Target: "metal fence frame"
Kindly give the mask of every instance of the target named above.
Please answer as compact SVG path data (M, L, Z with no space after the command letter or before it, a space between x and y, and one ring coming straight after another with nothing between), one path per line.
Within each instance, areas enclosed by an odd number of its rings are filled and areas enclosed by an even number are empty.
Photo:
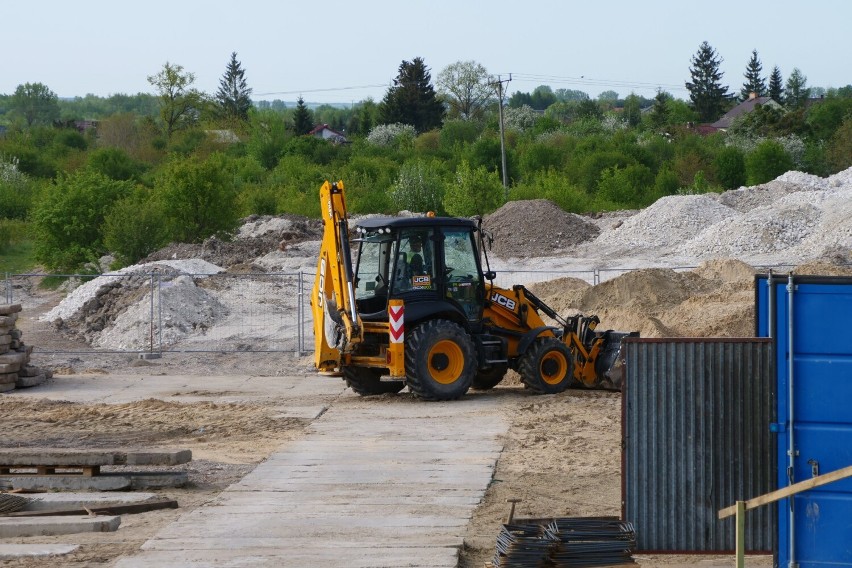
M180 274L199 280L206 278L230 278L265 279L279 277L293 280L296 312L294 330L291 335L281 339L288 341L288 347L254 349L239 345L224 345L201 349L194 349L187 347L164 345L162 334L164 327L162 293L170 281L163 278L163 272L155 271L132 274L137 277L143 276L149 279L148 285L150 294L148 319L149 341L144 349L102 349L94 348L85 351L51 350L35 349L42 353L146 353L154 355L170 352L292 352L302 356L312 349L311 339L313 333L309 294L313 286L314 272L300 272L191 274ZM531 284L563 277L579 278L594 285L638 269L613 267L575 270L500 270L494 284L508 288L515 284ZM85 280L100 277L124 277L131 273L109 273L101 275L81 274L54 274L36 273L14 274L7 272L2 285L6 304L16 303L14 283L18 279L57 276ZM681 271L693 270L696 266L657 267ZM769 269L792 268L789 264L757 267L757 269Z

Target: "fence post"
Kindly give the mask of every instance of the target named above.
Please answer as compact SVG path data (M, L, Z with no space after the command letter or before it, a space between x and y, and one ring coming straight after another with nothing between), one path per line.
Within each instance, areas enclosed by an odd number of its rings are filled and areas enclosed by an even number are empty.
M162 337L163 333L162 316L162 278L161 273L157 270L157 306L158 310L157 341L157 351L161 356L162 352Z
M304 284L304 272L300 270L298 280L297 303L298 301L297 314L298 321L297 330L297 352L298 356L304 355L304 332L303 328L304 324L304 308L303 304Z
M154 283L155 273L151 271L150 276L150 302L149 325L149 352L154 353L153 341L154 331L154 304L155 282Z
M9 272L5 272L5 294L6 304L12 304L12 293L11 276Z
M736 534L735 538L736 552L736 568L745 568L745 518L746 506L745 501L736 501Z

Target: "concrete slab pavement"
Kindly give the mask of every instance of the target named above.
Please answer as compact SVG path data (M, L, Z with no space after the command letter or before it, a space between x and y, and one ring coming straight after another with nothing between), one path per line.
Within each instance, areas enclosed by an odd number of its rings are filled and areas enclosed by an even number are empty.
M111 532L117 530L120 524L120 517L116 516L79 517L69 516L61 517L34 517L0 518L0 538L9 538L35 536L50 536L92 532Z
M116 568L145 567L165 563L172 567L193 566L360 567L456 567L466 526L491 481L509 424L494 401L473 398L450 403L381 404L335 405L312 424L304 438L288 444L208 504L183 515L145 543L138 555L118 559Z

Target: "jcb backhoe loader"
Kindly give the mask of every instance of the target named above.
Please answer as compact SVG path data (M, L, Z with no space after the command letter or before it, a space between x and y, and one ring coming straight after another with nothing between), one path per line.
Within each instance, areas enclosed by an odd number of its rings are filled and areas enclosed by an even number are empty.
M597 330L598 317L561 317L520 284L505 290L494 285L495 273L488 268L480 225L469 219L428 216L403 218L369 218L359 221L351 243L343 182L325 182L320 190L324 233L311 300L314 320L315 366L321 372L340 373L348 385L360 395L395 393L407 386L412 393L425 400L448 400L460 397L470 389L491 389L501 381L509 368L516 370L527 387L538 393L559 393L574 384L592 388L621 388L619 349L623 337L639 334ZM353 267L351 251L357 245L357 261ZM546 325L541 312L559 325ZM481 257L485 259L486 271L482 270Z

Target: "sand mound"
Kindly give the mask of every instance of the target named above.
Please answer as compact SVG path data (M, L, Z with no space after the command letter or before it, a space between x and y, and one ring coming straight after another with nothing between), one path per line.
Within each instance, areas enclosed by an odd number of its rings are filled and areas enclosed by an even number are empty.
M548 256L561 249L592 240L601 232L598 226L584 217L566 212L549 200L538 199L523 201L511 201L483 219L483 227L494 236L493 253L502 258L518 258Z
M642 337L674 337L713 336L728 337L749 336L753 334L753 285L754 271L752 267L739 261L730 259L706 262L692 272L678 272L668 269L648 269L634 271L595 286L569 288L552 281L539 284L540 296L545 302L562 314L569 315L579 312L589 315L597 315L601 320L600 329L615 329L623 331L639 331Z
M717 280L721 282L749 282L753 280L755 273L755 268L746 263L736 259L713 259L702 263L693 271L695 274L707 280Z

